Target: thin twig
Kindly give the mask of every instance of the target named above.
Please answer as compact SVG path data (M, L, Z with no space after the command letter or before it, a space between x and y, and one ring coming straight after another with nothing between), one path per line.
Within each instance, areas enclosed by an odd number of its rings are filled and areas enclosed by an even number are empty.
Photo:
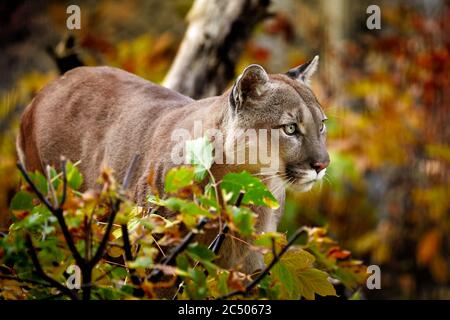
M222 245L226 235L228 233L229 229L228 225L225 222L222 229L217 235L213 241L212 241L208 247L211 250L217 255ZM184 281L180 283L176 292L172 299L173 300L177 299L178 294L182 292L183 290ZM194 267L194 268L198 265L197 261Z
M58 206L58 202L55 190L51 181L51 168L48 164L46 167L46 177L48 185L48 190L52 197L53 201L53 207L57 207Z
M81 267L85 262L84 258L81 256L78 250L75 245L74 241L66 223L64 218L62 209L58 208L58 209L53 212L53 213L56 217L61 228L63 235L68 246L77 264Z
M85 212L83 219L84 228L85 232L84 239L85 237L84 254L85 259L91 259L89 258L90 252L89 254L90 245L88 228L89 222L88 223L89 218Z
M62 170L61 172L56 174L52 179L52 183L53 182L60 178L61 176L62 178ZM81 160L78 161L74 163L73 164L74 167L77 167L81 162ZM62 156L61 158L63 158Z
M64 183L63 190L63 200L58 208L54 208L46 198L39 190L32 180L23 166L20 162L16 164L23 176L27 182L39 199L52 213L57 219L60 226L66 242L77 264L81 267L84 262L84 260L79 253L75 245L72 237L69 231L63 215L63 211L61 207L64 204L65 198L64 194L66 193L67 183ZM63 172L63 181L67 181L67 178L65 170ZM63 163L66 160L62 160ZM63 167L65 168L65 164Z
M48 283L46 283L38 281L31 279L23 279L16 276L10 275L6 275L0 274L0 279L18 281L16 282L24 283L28 283L34 285L42 286L44 287L53 288L54 286Z
M89 283L91 278L92 270L96 264L101 260L105 253L106 248L111 232L114 222L116 216L120 208L122 201L120 197L116 199L111 199L110 208L111 206L111 211L107 224L106 228L101 241L92 259L87 262L83 278L83 283L85 282L84 280L85 276L88 277ZM128 186L130 180L140 155L135 154L132 160L127 169L127 171L123 181L122 189L125 190ZM90 295L90 287L86 287L83 293L84 298L89 299ZM128 240L128 245L130 248L130 254L131 252L131 247L129 243L129 237ZM128 238L128 231L127 228L125 233Z
M93 245L92 240L92 223L96 207L94 206L91 213L87 218L87 224L85 229L86 235L85 245L87 249L86 251L85 258L86 261L91 259L92 249Z
M39 190L31 179L26 170L22 164L23 163L18 162L17 165L18 168L21 172L24 178L28 184L33 190L34 192L42 203L52 212L55 211L53 207L43 194Z
M121 227L123 243L123 249L125 253L125 260L128 262L134 260L131 248L131 246L129 238L128 228L126 224L122 224ZM133 289L133 295L136 297L143 297L145 293L140 287L141 285L141 279L136 275L135 270L136 269L130 268L128 269L130 276L131 281L135 286L139 287Z
M209 247L215 254L218 254L225 238L225 237L229 230L227 223L224 223L223 227L222 228L219 233ZM236 207L240 207L244 196L244 192L240 192L236 201L235 205Z
M114 222L116 216L119 210L121 202L120 198L111 201L111 213L102 239L93 257L90 259L90 250L87 251L85 259L82 257L76 247L72 236L65 221L62 206L63 208L67 195L67 186L66 159L61 156L61 169L63 181L63 192L61 200L58 206L57 200L53 206L45 196L41 193L28 174L22 163L16 164L26 181L40 200L52 213L57 219L60 226L66 242L77 264L81 269L83 277L83 299L86 300L90 299L92 271L95 266L101 259L104 255L108 241ZM54 279L45 274L38 259L34 248L32 244L31 237L27 234L27 243L30 248L30 252L32 260L38 274L45 280L61 291L71 296L72 299L78 299L77 295ZM124 191L128 186L139 156L135 155L128 169L124 179L123 187ZM90 234L91 222L91 218L86 222ZM128 242L127 246L131 247L129 243L128 231L125 232ZM51 184L52 182L49 178L49 170L47 170L47 178ZM91 238L88 233L88 242L90 242ZM132 253L130 248L128 254ZM87 246L91 245L87 242ZM129 255L128 258L133 257Z
M121 267L109 262L107 262L107 263L112 265L111 269L110 269L93 280L93 282L97 282L103 279L111 274L118 268Z
M123 249L125 253L125 257L126 261L130 261L134 260L133 257L129 237L127 224L122 224L121 227L123 243Z
M229 298L238 295L245 295L249 293L255 286L261 282L264 278L281 258L288 249L292 246L302 233L309 231L306 227L302 227L296 231L287 244L280 252L280 253L274 256L270 264L252 281L246 286L244 290L239 290L233 291L225 295L218 298L220 300Z
M274 237L271 238L272 248L272 255L275 257L277 255L276 248L276 242Z
M222 228L217 235L213 241L212 241L208 247L208 249L212 250L216 255L218 254L225 238L229 230L229 228L226 222L225 221ZM184 281L179 284L179 285L177 290L175 294L172 298L173 301L177 298L178 294L182 292L183 290ZM240 193L235 204L236 207L240 207L244 194L245 193L241 192ZM194 269L197 266L198 262L194 265ZM223 204L220 205L223 206ZM223 197L222 200L223 202Z
M152 234L149 234L152 239L163 256L165 259L166 255L156 239L154 238Z
M177 256L186 249L188 245L192 242L196 234L193 230L187 234L179 245L173 249L171 253L165 258L163 260L161 264L164 265L173 265ZM160 269L154 269L150 275L148 279L151 282L155 282L160 279L163 273ZM195 228L195 230L201 230L209 220L205 218L201 218L199 222Z
M218 184L217 186L217 184L213 174L212 173L210 169L206 169L211 179L215 194L217 203L218 203L219 207L223 209L225 207L223 204L223 199L221 191L219 194ZM222 213L220 210L218 218L219 222L219 228L222 229Z
M222 228L219 233L209 247L215 254L218 254L223 243L225 237L229 230L227 223L224 223L224 224ZM236 201L235 205L236 207L240 207L244 196L244 192L240 192Z
M117 199L115 200L111 200L112 202L111 207L112 211L108 219L108 223L102 239L93 257L88 263L88 264L91 269L100 261L104 254L106 246L113 226L113 223L117 214L119 210L121 200Z
M245 193L244 192L240 192L236 201L235 205L236 207L240 207L242 203L242 201L244 197Z
M29 250L32 261L37 274L44 280L46 281L54 287L66 295L67 295L73 300L78 300L78 296L76 294L59 282L46 274L43 269L41 265L37 256L36 250L33 245L31 237L27 232L26 237L26 244Z
M60 205L58 206L61 207L65 204L67 193L67 180L66 165L66 161L65 157L61 157L60 164L63 180L63 192Z
M219 252L224 240L227 233L228 233L229 229L228 225L225 222L223 226L223 227L219 234L218 234L214 240L210 245L209 248L210 249L217 255Z

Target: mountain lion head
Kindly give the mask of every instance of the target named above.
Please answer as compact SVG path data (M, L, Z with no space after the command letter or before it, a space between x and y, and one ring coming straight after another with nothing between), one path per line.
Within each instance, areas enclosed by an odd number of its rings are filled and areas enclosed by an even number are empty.
M229 99L228 133L241 129L266 129L270 136L277 135L278 145L277 157L272 159L277 161L277 166L271 173L282 179L285 183L293 186L295 190L304 191L310 190L314 183L323 178L330 160L326 148L326 116L309 85L309 79L317 68L319 57L315 56L312 60L289 71L285 74L270 75L260 66L255 64L248 66L238 78L230 92ZM274 143L272 139L268 138L269 144Z

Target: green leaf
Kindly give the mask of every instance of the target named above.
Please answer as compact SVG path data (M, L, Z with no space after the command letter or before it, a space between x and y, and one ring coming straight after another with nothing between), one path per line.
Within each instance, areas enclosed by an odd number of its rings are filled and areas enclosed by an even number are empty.
M142 218L140 223L150 230L152 230L152 233L163 233L168 230L172 228L172 227L180 222L177 220L172 221L163 217L163 216L157 214L151 213L148 217Z
M117 291L112 288L104 287L98 287L93 290L98 297L102 300L116 300L120 299L122 295L121 292L122 291Z
M127 269L122 267L114 267L111 272L111 276L115 279L125 279L128 275Z
M180 270L187 271L189 267L189 261L185 254L181 254L176 257L176 262L177 266Z
M292 246L282 257L281 262L285 265L291 270L295 272L299 272L305 269L312 267L315 261L315 257L310 253L296 246Z
M131 268L135 268L133 269L140 268L147 268L152 266L153 262L151 258L149 257L139 257L134 261L131 262L127 265Z
M246 236L252 234L254 230L255 216L254 212L249 209L245 207L229 207L231 214L231 218L233 225L238 231L241 234Z
M46 195L48 192L48 188L47 179L39 172L30 172L29 175L34 184L40 192L44 195Z
M271 300L281 299L280 298L280 284L273 280L273 276L271 275L267 275L269 276L264 277L259 284L259 288L262 295L263 296Z
M83 181L83 178L81 174L75 166L69 161L66 164L66 172L68 185L74 190L78 190L78 188L82 185Z
M209 274L213 274L215 272L213 271L217 269L217 267L214 263L210 262L218 257L209 249L205 246L197 243L192 243L194 244L190 244L186 250L187 255L193 259L193 260L198 261L206 268Z
M37 232L41 232L45 235L52 233L56 230L53 224L55 224L57 220L55 216L42 204L41 204L32 208L31 213L22 220L16 222L10 226L10 231L16 231L21 229L25 229L29 231Z
M284 234L283 234L276 232L266 232L257 236L254 242L254 245L260 246L271 249L273 244L274 241L276 245L278 247L284 246L287 242L285 237Z
M242 191L244 195L242 201L243 204L249 204L269 207L276 210L279 206L278 202L276 199L268 189L266 185L246 171L238 173L229 173L225 175L220 185L221 189L230 194L231 196L228 202L234 204Z
M289 299L299 299L300 295L299 291L296 285L296 280L295 276L286 266L281 263L277 263L272 269L272 274L278 279L281 286L280 290L285 293L286 297Z
M165 207L169 208L172 211L193 216L201 216L212 217L212 214L206 210L195 203L190 201L182 200L184 199L176 198L173 197L163 201Z
M291 299L298 299L302 297L311 300L315 299L315 294L323 296L332 295L336 295L334 287L328 280L329 275L325 272L312 267L315 260L314 256L308 252L298 247L293 246L282 257L280 261L276 264L272 270L272 276L278 281L281 286L281 290L286 298ZM265 255L265 262L268 263L272 260L271 254Z
M56 191L61 181L60 177L58 178L57 179L58 173L53 166L52 168L51 166L50 171L50 179L52 182L54 188Z
M157 206L164 206L164 200L162 199L157 195L150 194L147 196L147 200L148 202Z
M360 289L356 290L348 299L349 300L362 300L362 295Z
M193 140L186 141L186 157L187 163L192 164L194 167L195 178L199 181L203 180L205 177L207 172L211 167L213 163L213 146L207 137L203 137Z
M215 198L212 198L204 196L198 196L197 199L199 203L209 211L210 210L214 212L220 211L219 210L220 207Z
M174 193L185 187L186 187L192 184L194 179L194 168L188 167L179 167L177 168L172 168L166 176L165 185L165 192L170 193Z
M120 287L120 291L128 295L132 296L134 292L135 288L134 286L128 285L124 285Z
M191 279L188 283L186 290L190 298L198 300L207 298L208 290L206 283L206 277L204 271L197 269L192 269L190 270L189 271L189 275Z
M217 256L209 249L205 246L201 244L195 243L191 243L186 250L187 253L194 259L200 261L210 261L214 260Z
M10 206L10 210L13 211L28 211L33 209L33 195L25 191L18 191L20 192L16 193L11 202Z
M62 261L65 257L64 251L59 248L60 242L57 237L50 236L44 239L46 240L39 241L38 247L40 248L38 255L39 259L43 265L47 265L52 264L56 262Z
M227 271L222 271L218 273L217 286L218 290L221 295L224 295L228 293L229 292L228 283L229 272Z

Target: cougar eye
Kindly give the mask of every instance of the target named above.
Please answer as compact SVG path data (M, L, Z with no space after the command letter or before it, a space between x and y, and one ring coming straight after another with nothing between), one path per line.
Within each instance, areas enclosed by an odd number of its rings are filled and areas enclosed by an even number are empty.
M296 133L297 132L297 128L296 124L288 124L283 127L284 132L288 135L292 135Z
M320 126L320 133L324 133L325 129L325 125L323 121Z

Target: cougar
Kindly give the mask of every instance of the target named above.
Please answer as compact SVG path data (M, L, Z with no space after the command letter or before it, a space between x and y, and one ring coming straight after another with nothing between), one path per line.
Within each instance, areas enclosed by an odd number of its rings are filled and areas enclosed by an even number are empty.
M137 204L145 205L147 194L157 191L160 195L164 195L164 179L167 172L175 166L171 154L177 142L171 139L171 134L177 127L192 131L195 122L200 121L205 129L216 129L223 133L225 140L241 129L267 129L278 134L277 169L272 172L266 172L263 180L281 205L275 210L262 207L254 207L257 216L256 233L275 231L284 208L285 188L288 184L300 191L310 190L314 183L323 177L329 162L329 156L326 150L326 116L309 85L310 78L317 68L319 59L316 55L311 61L290 70L284 74L268 74L263 67L255 64L248 66L229 89L222 95L196 101L188 97L119 69L108 67L79 67L68 72L41 90L27 107L22 116L17 144L19 159L28 171L43 170L47 164L58 166L61 154L73 162L80 161L79 168L84 177L83 189L94 188L102 166L106 165L113 169L118 180L123 178L135 153L140 158L130 179L129 187ZM218 262L222 267L235 268L250 273L264 266L262 256L230 237L223 244ZM227 172L235 172L245 169L257 175L259 164L244 163L235 164L213 164L211 171L218 182ZM151 171L156 189L152 191L148 179ZM216 235L217 230L204 235L204 242Z

